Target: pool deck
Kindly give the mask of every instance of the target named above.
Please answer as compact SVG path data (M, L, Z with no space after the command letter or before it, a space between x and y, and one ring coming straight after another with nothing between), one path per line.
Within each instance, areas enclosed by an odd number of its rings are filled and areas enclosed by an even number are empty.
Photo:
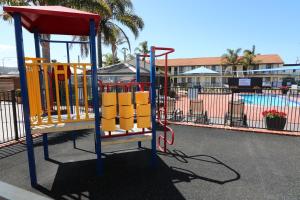
M230 200L241 199L271 200L276 199L295 200L300 198L300 156L300 137L283 137L279 135L247 133L237 134L237 131L172 125L176 133L175 145L170 147L168 153L159 153L157 167L154 171L149 165L150 159L149 142L144 144L144 149L137 149L136 143L110 146L104 147L105 156L104 160L105 168L105 173L103 177L95 177L95 160L93 134L88 132L80 132L78 136L77 148L73 149L71 134L52 134L50 138L50 160L44 161L41 141L38 137L35 142L35 149L39 187L31 188L29 182L26 150L25 145L19 144L0 149L0 180L38 194L58 199L203 199L226 199Z

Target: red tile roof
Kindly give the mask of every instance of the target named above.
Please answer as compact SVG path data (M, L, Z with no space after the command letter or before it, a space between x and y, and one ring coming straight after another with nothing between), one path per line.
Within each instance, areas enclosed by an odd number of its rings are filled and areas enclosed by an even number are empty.
M221 65L222 63L222 57L202 57L200 58L184 58L172 59L168 59L168 65L171 66L196 66L215 65ZM280 56L276 54L270 54L268 55L257 55L255 60L259 62L261 64L282 64L284 63ZM164 60L160 59L159 59L157 60L156 61L156 65L159 66L164 66Z

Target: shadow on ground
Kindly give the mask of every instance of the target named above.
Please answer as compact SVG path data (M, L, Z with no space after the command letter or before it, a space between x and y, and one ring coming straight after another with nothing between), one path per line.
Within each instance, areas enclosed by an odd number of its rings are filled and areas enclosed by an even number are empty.
M154 169L150 167L151 150L145 149L144 150L124 153L112 154L106 156L104 162L105 174L101 177L96 177L96 160L88 160L75 162L63 163L50 159L49 161L59 165L55 179L50 190L40 185L36 187L37 190L55 199L185 199L175 186L176 183L185 182L190 182L195 179L213 182L214 183L223 184L227 182L238 180L240 176L237 172L223 163L211 157L209 158L214 160L209 163L215 165L221 165L227 169L234 172L232 177L227 180L218 180L198 175L194 172L180 167L168 166L159 156L157 162L157 167ZM180 155L181 158L186 160L193 159L197 159L197 162L209 162L205 159L202 159L197 156L192 156ZM165 154L160 156L178 157L178 150L177 152Z
M78 139L82 138L87 137L90 132L85 130L78 130L74 135L70 132L57 133L49 134L48 139L48 143L49 145L53 145L63 143L68 141L72 141L74 136ZM25 142L20 142L20 143L5 147L1 148L0 149L0 159L1 159L15 155L24 151L26 151L26 142L24 141ZM36 147L44 145L43 144L41 135L40 137L34 138L34 146Z

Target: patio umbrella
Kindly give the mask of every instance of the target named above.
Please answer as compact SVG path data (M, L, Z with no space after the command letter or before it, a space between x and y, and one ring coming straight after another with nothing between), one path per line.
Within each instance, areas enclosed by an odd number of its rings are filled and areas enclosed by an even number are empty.
M215 71L204 67L199 67L201 68L198 68L182 73L182 75L214 75L219 73Z
M198 68L182 73L184 75L201 74L205 74L207 75L212 74L217 74L219 73L215 71L204 67L199 67L201 68Z

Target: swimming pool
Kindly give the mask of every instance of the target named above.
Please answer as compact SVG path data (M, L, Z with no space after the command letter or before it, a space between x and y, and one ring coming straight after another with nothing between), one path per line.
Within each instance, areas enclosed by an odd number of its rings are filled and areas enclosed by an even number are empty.
M251 104L263 106L292 106L290 107L300 106L300 103L296 101L292 101L285 97L284 97L277 95L256 94L242 94L240 95L246 104Z

